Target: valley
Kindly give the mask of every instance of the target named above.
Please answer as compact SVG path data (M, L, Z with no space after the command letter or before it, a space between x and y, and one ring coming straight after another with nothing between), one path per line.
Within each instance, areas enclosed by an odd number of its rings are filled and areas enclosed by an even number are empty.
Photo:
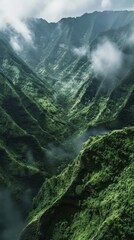
M7 216L5 222L0 222L0 240L82 240L112 240L131 240L134 236L133 220L134 212L134 207L133 203L134 191L133 177L134 169L133 163L134 157L134 47L133 35L134 11L105 11L88 14L74 18L65 18L56 23L50 23L42 19L27 19L27 24L32 34L32 44L25 42L22 36L10 29L0 32L0 147L0 204L4 198L7 203L3 209L7 208L8 200L17 213L15 220L21 223L12 225L8 216L13 214L10 208L8 215L4 209L2 214ZM21 52L11 47L10 37L17 39L20 44Z

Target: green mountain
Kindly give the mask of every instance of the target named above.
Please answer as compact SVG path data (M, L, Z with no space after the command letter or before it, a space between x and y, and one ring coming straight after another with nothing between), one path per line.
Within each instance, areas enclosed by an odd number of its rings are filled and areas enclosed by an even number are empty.
M9 28L7 32L0 32L0 115L0 153L1 158L0 169L0 201L1 207L0 214L4 220L0 222L0 228L1 240L17 240L21 231L20 240L70 240L74 239L85 240L107 240L111 239L118 240L130 240L134 238L133 217L134 213L133 199L134 195L133 182L134 138L134 129L133 125L134 119L134 53L133 49L134 43L133 36L134 12L130 11L114 12L96 12L79 17L63 19L57 23L49 23L42 19L30 19L27 23L33 37L33 43L29 44ZM13 50L10 45L11 36L15 36L24 50L18 53ZM14 216L12 208L16 214Z
M133 195L134 186L133 183L133 173L134 169L133 164L134 154L133 150L134 146L134 127L123 129L125 130L115 131L102 137L95 137L91 138L87 141L78 157L58 176L50 179L44 183L37 196L34 200L34 208L29 217L29 222L23 234L21 239L27 240L30 239L34 240L43 239L55 239L53 240L65 239L69 240L76 239L100 239L133 239L134 234L133 221L134 212Z
M71 133L82 129L85 130L90 126L103 124L104 121L108 126L106 127L115 129L121 126L127 126L124 117L119 117L125 115L126 111L129 114L128 119L130 118L130 125L133 125L133 100L134 96L133 91L134 87L133 82L133 77L134 62L132 58L132 53L131 49L134 44L127 45L127 40L132 33L132 27L134 20L133 12L106 12L101 13L99 12L95 12L91 14L85 14L81 17L63 19L57 23L48 23L42 19L29 21L29 26L35 38L34 41L35 46L31 48L27 47L25 51L22 52L21 56L31 67L35 69L43 81L47 82L53 94L52 97L60 107L66 108L67 118L71 126ZM120 72L114 76L97 77L92 71L91 60L92 51L95 49L102 39L107 39L113 43L115 43L123 54L123 59L122 68ZM82 115L83 121L79 121ZM126 85L128 86L126 90Z

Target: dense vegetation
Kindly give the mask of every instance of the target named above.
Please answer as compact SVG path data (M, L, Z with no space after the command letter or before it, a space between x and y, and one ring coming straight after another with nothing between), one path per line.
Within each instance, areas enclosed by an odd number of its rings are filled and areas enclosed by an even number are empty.
M133 178L134 168L133 164L134 152L134 127L122 130L113 132L103 137L98 137L90 138L85 144L79 155L61 174L46 181L45 182L34 200L34 209L30 215L29 220L29 224L24 232L22 239L26 240L30 239L34 240L43 239L52 239L56 240L61 239L86 239L133 239L134 230L133 223L134 210L133 195L134 191Z
M28 24L34 36L34 48L24 43L24 51L20 52L20 57L15 53L8 42L12 30L0 33L0 136L0 204L2 192L6 199L10 197L5 191L10 191L11 196L22 216L22 220L26 224L21 224L20 231L24 227L20 239L24 240L107 240L130 240L134 238L134 230L133 225L134 217L134 207L133 203L134 193L134 168L133 164L134 156L134 129L133 125L134 119L134 64L132 46L127 45L127 36L131 31L131 26L134 21L134 12L108 12L100 13L96 12L92 14L86 14L81 17L64 19L57 23L48 23L43 19L29 20ZM89 53L94 51L102 39L107 39L117 46L122 55L122 68L115 74L100 75L93 71ZM0 232L2 240L7 240L3 233L7 228L6 221L0 222ZM18 232L11 235L12 240L17 240Z

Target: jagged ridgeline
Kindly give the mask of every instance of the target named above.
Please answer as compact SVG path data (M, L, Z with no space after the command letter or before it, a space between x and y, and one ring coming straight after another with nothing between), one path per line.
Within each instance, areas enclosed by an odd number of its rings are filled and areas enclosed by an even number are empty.
M129 240L134 239L134 229L133 225L134 219L134 186L133 182L134 170L133 166L134 154L134 37L133 25L134 21L134 11L124 11L120 12L95 12L91 14L85 14L80 17L63 19L57 23L49 23L42 19L30 19L27 24L32 36L32 44L25 43L21 36L9 29L0 33L0 149L0 202L2 207L0 211L3 221L0 220L0 240L18 240L20 235L20 240L105 240ZM22 51L16 52L10 45L10 39L15 37L19 43Z

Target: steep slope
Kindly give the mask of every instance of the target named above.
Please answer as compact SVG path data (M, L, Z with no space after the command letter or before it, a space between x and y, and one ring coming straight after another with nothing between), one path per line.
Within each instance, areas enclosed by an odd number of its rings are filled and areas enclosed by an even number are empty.
M60 109L59 112L53 101L51 97L51 93L47 88L45 82L42 81L24 62L12 51L10 46L1 40L0 41L0 49L1 53L0 64L0 69L2 73L4 73L5 76L9 78L12 83L15 87L16 90L21 97L23 99L23 103L25 107L32 117L38 122L40 126L44 131L44 133L47 132L46 134L48 139L47 142L52 141L55 139L54 134L56 137L56 131L58 135L58 129L62 128L64 123L65 122L59 121L59 118L61 118ZM36 131L35 128L34 126L34 131ZM45 140L47 138L44 138L44 142ZM58 125L55 123L58 122ZM28 128L29 130L29 125Z
M120 126L128 126L125 122L120 122L120 111L125 112L126 107L130 115L130 125L133 125L133 107L132 103L133 95L133 71L134 67L133 54L133 40L129 45L127 40L133 37L133 31L132 27L134 20L134 15L133 11L111 12L108 11L104 12L95 12L91 14L85 14L80 17L63 19L57 23L49 23L42 19L32 19L28 21L28 25L33 37L33 43L31 46L24 43L23 50L19 54L41 78L40 82L40 86L31 86L32 78L29 84L29 79L25 76L26 81L22 87L26 94L30 94L43 110L48 108L49 115L45 122L47 128L50 134L53 128L52 134L56 136L64 127L64 136L68 136L73 133L79 133L87 130L90 126L103 125L103 121L108 128L116 129ZM106 39L118 49L122 55L122 66L119 72L114 75L110 73L106 76L97 75L92 66L92 54ZM2 63L4 67L4 72L9 70L8 63L5 59ZM58 105L58 115L55 107L54 102ZM48 92L46 89L46 85L52 91ZM9 31L7 39L11 36ZM127 102L132 106L129 106L130 110L128 108ZM16 73L12 75L16 78ZM130 86L126 89L127 84ZM15 70L12 67L12 72ZM119 97L117 92L120 92ZM61 136L62 140L65 137ZM104 72L108 70L103 69ZM81 115L83 120L81 122Z
M95 126L101 125L108 129L116 129L120 128L124 126L133 125L134 119L134 109L133 105L134 101L134 89L133 68L125 78L121 79L119 83L111 90L109 86L106 90L105 87L106 82L103 81L103 86L100 82L97 88L98 83L98 79L93 78L86 89L82 95L83 90L78 96L78 100L71 110L69 114L70 121L70 125L86 129L87 125L90 127ZM80 122L79 120L82 115L84 121ZM79 111L76 110L79 109Z
M130 116L130 125L133 125L133 90L134 86L133 79L133 74L134 64L132 47L133 49L133 42L128 42L131 37L132 39L133 31L132 27L134 20L134 13L130 11L112 12L107 11L102 13L96 12L89 14L85 14L80 17L63 19L57 23L48 23L42 19L29 21L29 26L34 36L34 42L36 50L27 48L21 55L23 59L31 65L35 66L36 71L41 77L45 81L51 86L52 92L52 96L55 102L65 110L65 114L68 114L66 119L70 126L69 133L84 131L90 126L103 125L103 121L107 127L112 129L117 128L120 126L127 126L127 123L119 121L121 112L126 112L125 108ZM92 65L92 54L106 39L115 46L117 47L122 54L122 66L119 72L115 75L110 74L101 76L97 75L93 70ZM31 61L34 53L37 57L35 64ZM131 106L127 105L128 101ZM83 121L80 120L82 115ZM108 70L103 69L104 72Z
M65 170L58 176L46 181L34 201L34 209L29 218L29 222L23 234L21 239L26 240L30 239L34 240L51 239L57 240L62 239L81 239L85 240L94 239L133 239L134 235L133 220L133 201L134 193L133 178L134 138L134 127L112 132L104 137L91 138L86 143L77 159Z
M48 170L45 158L45 149L43 149L41 144L45 144L46 138L48 139L49 135L43 130L33 116L26 109L20 96L11 82L2 74L0 74L0 132L0 155L1 159L0 170L0 188L7 188L11 190L14 194L17 200L21 201L23 193L29 188L35 193L48 174ZM32 107L32 101L31 104Z
M72 68L72 73L74 73L73 69L78 62L80 56L77 51L72 51L76 48L80 48L83 46L88 47L89 43L91 44L93 40L95 40L101 32L105 32L111 29L117 29L126 25L134 23L134 17L133 12L124 11L120 12L95 12L91 14L85 14L80 17L63 19L57 23L48 23L42 19L33 20L29 22L29 26L32 32L35 39L34 40L35 48L27 49L22 53L23 58L32 66L30 67L36 67L36 70L44 76L44 73L49 74L49 70L51 75L56 76L57 81L62 75L62 78L66 79L66 75L65 73L69 74ZM37 61L33 65L33 53L35 57L34 60ZM46 72L45 67L47 70Z
M23 98L23 101L11 81L7 78L4 74L0 73L0 206L1 204L0 213L0 236L1 240L9 239L8 238L10 235L11 239L17 239L17 233L19 234L23 227L27 215L31 208L32 198L33 198L44 181L46 177L50 176L46 162L45 155L45 149L42 148L41 144L45 144L46 138L49 137L49 134L45 133L33 116L28 112L23 103L24 99L26 104L34 105L30 100L26 102L27 98Z
M58 131L60 128L60 124L57 126L56 120L60 115L51 98L51 94L39 77L13 52L8 44L0 40L0 116L0 157L1 161L0 168L0 204L3 206L0 211L0 215L3 216L3 222L0 221L0 235L2 240L5 239L4 234L8 234L10 230L12 239L17 239L17 231L19 234L21 230L27 215L31 208L32 198L33 198L44 181L46 177L50 177L50 171L46 157L46 153L47 151L45 147L50 143L59 143L61 134L58 139ZM13 226L12 225L12 217L13 211L15 211Z
M32 199L43 182L44 182L45 178L50 176L50 171L46 157L46 151L45 147L50 143L59 143L62 133L60 134L58 140L58 131L60 128L60 122L58 127L56 121L61 116L54 104L49 91L38 76L13 52L8 44L1 40L0 41L0 116L0 157L1 161L0 168L0 203L1 201L1 196L5 197L5 201L9 202L9 204L15 204L15 206L19 207L19 214L26 218L28 212L31 207ZM6 224L7 224L5 219L0 225L0 235L3 234ZM9 201L10 195L12 195L13 200ZM7 205L4 209L6 209L2 211L6 211ZM7 222L10 221L8 217ZM17 220L15 218L16 223L17 225Z
M134 117L134 110L133 106L134 96L134 86L133 73L134 69L133 52L133 42L134 41L130 42L129 38L132 37L131 25L127 25L127 26L120 28L117 30L110 30L106 32L100 34L96 40L91 43L91 49L95 49L99 46L100 48L103 47L103 39L107 43L111 43L116 46L122 55L121 60L122 64L120 70L114 75L114 71L107 74L106 66L103 70L102 76L92 72L89 75L89 79L82 86L78 91L74 98L75 99L75 103L69 112L70 117L74 123L79 124L79 120L81 113L86 126L88 122L89 126L96 125L104 125L108 127L113 129L128 125L128 120L130 125L133 125ZM128 116L125 122L124 115L127 111ZM108 62L109 59L105 52L104 54ZM104 51L108 51L108 49L104 49ZM90 63L90 68L93 65ZM112 55L112 52L108 53ZM79 111L76 110L79 109Z

